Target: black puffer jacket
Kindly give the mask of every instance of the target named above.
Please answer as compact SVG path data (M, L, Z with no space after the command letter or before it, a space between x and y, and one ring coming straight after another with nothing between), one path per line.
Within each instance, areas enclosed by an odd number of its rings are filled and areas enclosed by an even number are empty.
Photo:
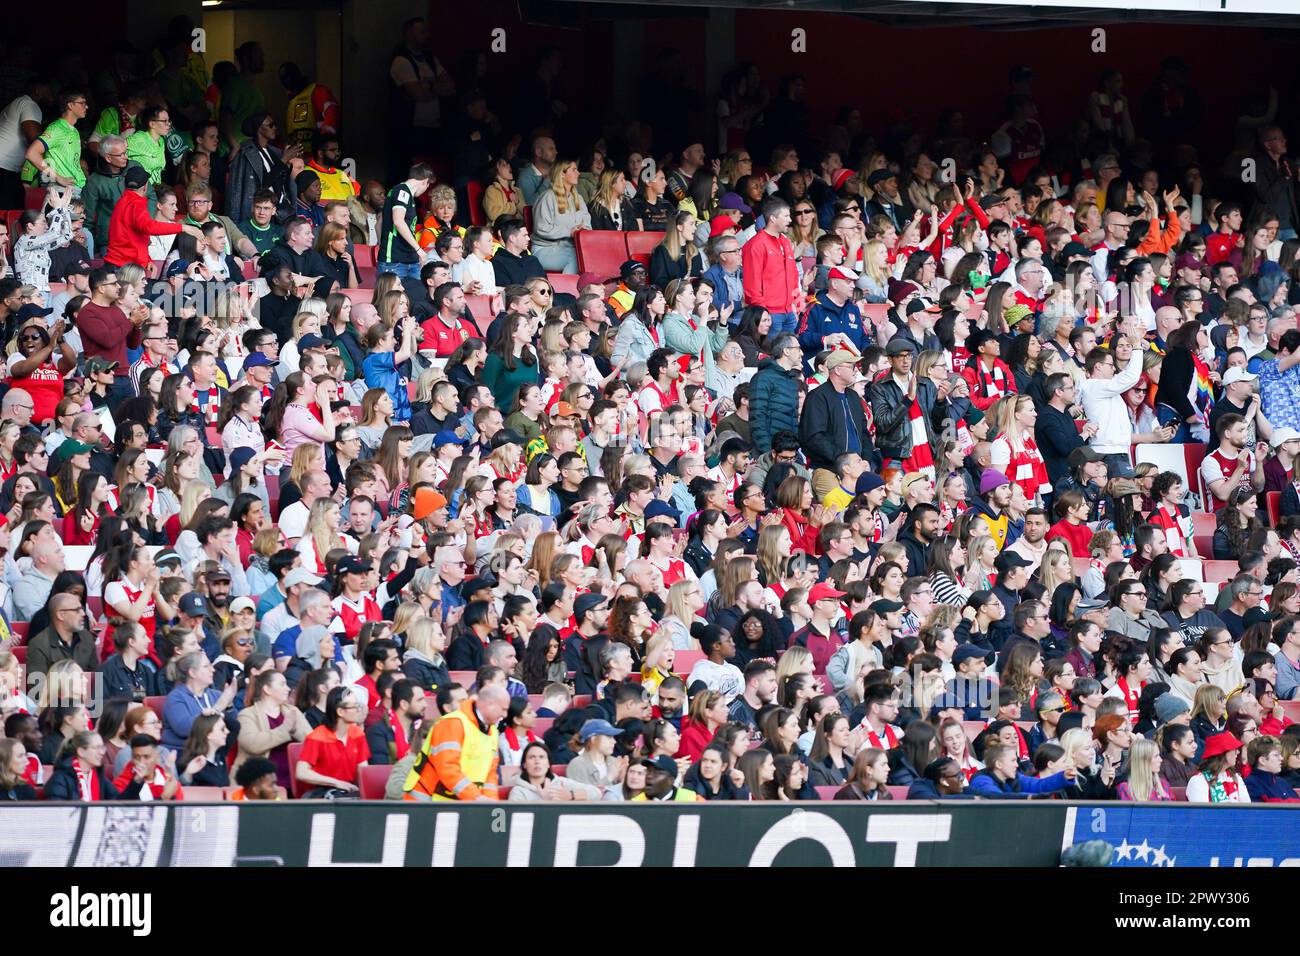
M45 786L44 795L47 801L81 801L81 793L76 773L73 768L73 754L65 753L58 761ZM133 799L138 794L139 785L133 783L135 793L119 794L102 765L97 771L101 801L113 801L123 799Z
M829 381L808 393L799 430L799 438L807 456L810 467L834 470L836 458L847 449L848 432L845 415L851 415L859 440L861 457L870 462L874 471L879 471L881 460L867 428L863 402L856 392L848 390L846 402Z

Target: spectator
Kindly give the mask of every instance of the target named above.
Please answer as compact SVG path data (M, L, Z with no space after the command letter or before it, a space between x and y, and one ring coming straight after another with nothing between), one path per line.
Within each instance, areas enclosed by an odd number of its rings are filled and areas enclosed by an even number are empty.
M307 787L304 797L308 799L323 799L359 792L360 769L368 765L369 751L361 725L365 717L365 708L358 691L348 687L336 687L327 694L325 721L308 735L293 772L299 784Z

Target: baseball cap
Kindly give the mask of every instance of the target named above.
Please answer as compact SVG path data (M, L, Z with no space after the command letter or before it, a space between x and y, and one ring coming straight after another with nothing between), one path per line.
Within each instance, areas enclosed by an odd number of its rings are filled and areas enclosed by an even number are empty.
M647 271L644 264L636 260L628 259L620 266L619 275L622 280L628 278L638 270L643 271Z
M208 571L203 575L206 581L211 582L223 580L227 581L231 581L231 574L223 568L217 567Z
M838 590L827 584L823 583L816 583L810 590L808 596L808 601L810 605L824 599L838 599L844 596L845 592Z
M834 279L852 282L856 282L857 276L853 271L842 266L835 266L830 269L828 273L828 279Z
M447 506L448 500L441 493L429 488L420 488L415 493L412 515L416 520L422 520L439 509Z
M64 267L63 272L64 276L75 275L89 275L92 269L91 263L84 259L77 259L69 263Z
M1199 272L1202 268L1202 262L1198 257L1191 253L1183 253L1178 256L1175 261L1175 269L1180 270L1185 268L1194 270Z
M312 574L308 570L301 568L295 568L287 573L284 579L284 586L286 590L291 587L302 584L306 584L314 586L320 584L323 579L319 576Z
M123 176L124 188L135 189L145 186L149 180L149 175L141 166L134 164L128 166Z
M89 375L112 370L118 367L119 363L116 361L110 361L99 355L90 357L85 364L86 375Z
M898 175L888 168L882 168L871 173L867 182L868 186L873 186L890 179L896 179Z
M603 285L609 280L600 274L592 271L588 271L580 274L576 287L580 290L592 285Z
M341 559L336 566L336 575L353 574L362 574L369 573L372 569L372 565L359 559L359 558L353 555L348 555Z
M553 412L553 417L570 417L580 414L576 408L568 402L564 401L558 401Z
M304 351L311 348L322 348L326 346L324 339L314 333L307 333L298 340L298 345L300 352Z
M250 597L246 596L241 596L234 599L230 604L230 609L231 613L236 613L245 610L256 610L256 605Z
M453 430L445 429L435 434L432 443L434 447L444 446L449 444L464 445L467 443L467 439L461 437Z
M1300 432L1295 429L1288 426L1274 428L1268 444L1275 448L1289 441L1300 440Z
M895 356L907 353L916 354L916 346L908 339L896 336L887 343L885 351L887 356ZM920 311L924 309L924 304L917 301L911 304L921 306L915 311ZM909 305L909 314L913 311Z
M1107 602L1096 598L1087 598L1085 597L1080 599L1076 605L1076 613L1080 614L1101 609L1107 607Z
M1086 246L1079 242L1073 241L1069 241L1062 250L1061 257L1067 259L1073 256L1080 256L1091 257L1091 253Z
M1257 379L1257 375L1250 373L1240 366L1234 366L1225 372L1222 379L1222 386L1227 386L1238 382L1247 381L1253 381Z
M1032 567L1034 563L1019 555L1016 551L1005 550L998 554L994 561L995 568L1000 572L1005 572L1018 567Z
M1090 446L1085 444L1072 450L1068 457L1068 463L1071 468L1076 468L1086 463L1090 463L1103 460L1103 456Z
M656 770L670 775L676 777L678 772L678 768L673 758L662 754L653 758L647 758L642 761L642 765L648 769L652 768Z
M895 613L903 609L905 605L901 602L883 598L875 601L869 606L869 610L877 614L886 614Z
M491 444L492 449L494 450L508 444L515 444L522 447L527 444L526 440L519 434L515 431L510 429L503 429L493 437Z
M931 481L930 476L924 472L913 472L904 476L901 487L904 496L912 486L920 482Z
M841 365L850 364L855 364L858 360L858 356L844 349L835 349L825 362L825 368L829 371Z
M92 452L93 450L92 446L75 439L67 439L61 443L55 451L52 457L54 461L59 462L65 461L75 456Z
M987 211L997 206L1006 204L1006 199L1000 195L994 194L981 197L979 204L982 210Z
M580 742L585 743L595 736L619 737L625 732L603 719L593 719L585 722L579 732Z
M206 598L201 594L193 591L186 594L180 599L179 608L182 613L192 617L201 617L206 615L208 607Z
M680 513L665 502L658 499L654 499L644 508L644 519L648 522L651 518L665 517L670 518L675 524L680 518Z
M959 645L953 653L952 658L952 662L954 666L959 665L965 661L974 658L985 659L987 656L987 650L976 645L967 643Z
M575 622L580 623L591 610L605 603L607 599L604 595L598 592L590 592L580 596L575 600L574 611Z
M263 353L259 351L253 351L248 354L243 363L243 368L246 369L254 367L269 367L273 364L268 357Z

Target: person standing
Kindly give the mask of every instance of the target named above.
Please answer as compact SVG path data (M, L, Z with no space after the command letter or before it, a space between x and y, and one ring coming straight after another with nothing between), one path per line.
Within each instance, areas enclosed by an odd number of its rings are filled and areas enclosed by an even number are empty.
M803 311L803 292L799 284L793 247L787 235L791 221L790 204L778 196L765 201L763 208L764 227L742 247L742 283L746 305L764 308L771 317L771 337L784 332L797 332L798 317Z
M488 686L436 723L424 742L404 785L405 799L411 801L495 800L497 796L497 771L499 759L499 743L497 726L508 711L510 696L503 686Z
M411 227L417 220L415 201L428 190L434 178L432 170L422 162L409 167L407 178L389 190L382 212L380 226L380 241L377 265L377 273L390 272L404 279L419 280L420 274L421 249Z
M86 182L85 175L80 164L81 140L75 125L86 117L88 109L87 96L79 90L71 89L60 93L55 102L60 114L27 148L22 179L31 187L40 181L74 188L74 195L78 195Z

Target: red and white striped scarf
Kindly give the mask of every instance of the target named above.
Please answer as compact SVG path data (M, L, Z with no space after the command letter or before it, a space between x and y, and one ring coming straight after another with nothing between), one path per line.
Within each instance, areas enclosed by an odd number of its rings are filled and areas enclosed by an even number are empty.
M904 468L907 473L920 472L928 475L933 481L936 473L932 451L929 442L928 424L926 418L917 401L913 399L909 411L909 417L912 442L912 452L904 463Z
M1010 393L1001 361L996 361L991 372L985 370L982 359L976 358L974 364L976 376L977 387L981 390L983 397L994 400Z
M1015 484L1020 486L1028 499L1032 501L1039 495L1045 496L1051 493L1051 486L1043 458L1032 436L1024 433L1021 437L1022 447L1019 451L1006 435L999 438L998 442L1006 442L1011 452L1006 475Z

